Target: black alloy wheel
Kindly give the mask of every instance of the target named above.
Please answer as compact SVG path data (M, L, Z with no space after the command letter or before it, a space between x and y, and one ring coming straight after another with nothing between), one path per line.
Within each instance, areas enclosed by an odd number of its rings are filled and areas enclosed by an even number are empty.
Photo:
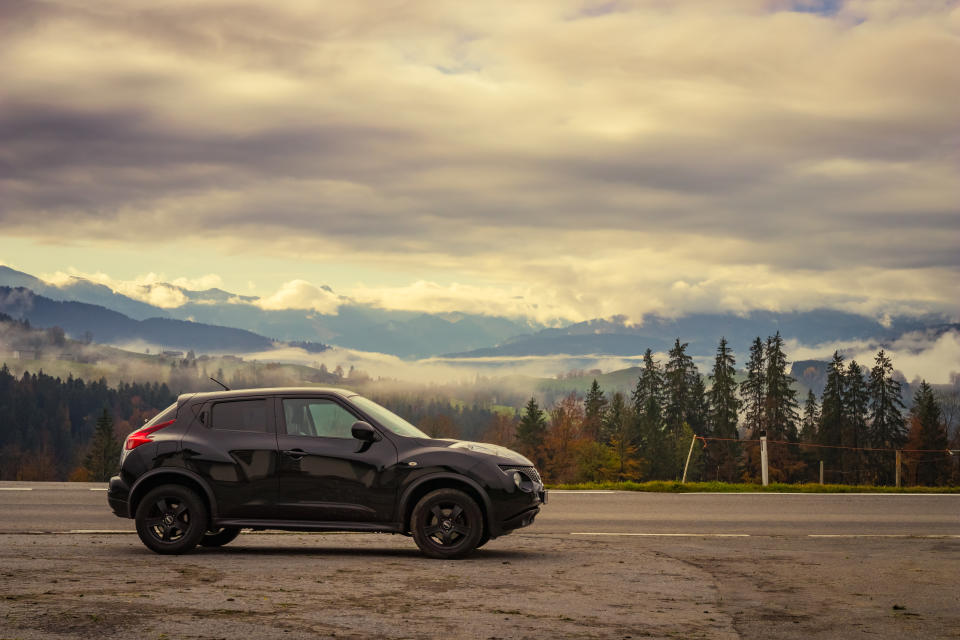
M137 532L142 542L150 549L161 554L182 554L194 548L207 531L208 516L205 504L195 492L182 485L163 485L152 490L140 501L135 516Z
M221 528L208 530L199 541L200 545L206 547L219 547L228 544L238 537L241 531L240 527L225 527Z
M414 540L423 553L433 558L450 559L462 558L474 550L480 542L484 534L484 525L482 512L476 502L464 492L453 489L440 489L423 496L414 509L411 522Z

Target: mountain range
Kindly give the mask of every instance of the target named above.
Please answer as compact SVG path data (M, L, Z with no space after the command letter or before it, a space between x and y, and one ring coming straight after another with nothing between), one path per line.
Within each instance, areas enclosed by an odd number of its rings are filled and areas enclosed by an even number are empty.
M925 332L935 335L960 327L939 316L901 316L884 320L832 309L780 313L758 310L743 314L698 313L676 318L648 315L638 324L621 317L589 320L562 327L548 327L523 319L464 313L433 313L391 310L356 303L343 296L337 313L323 313L307 309L264 310L255 296L243 296L219 289L194 290L167 284L157 285L179 293L180 306L163 308L126 296L104 285L77 277L57 286L28 274L0 265L0 312L29 320L35 326L60 326L76 338L90 331L98 342L121 343L139 341L166 346L224 352L246 352L270 349L275 341L321 343L361 351L385 353L408 359L435 358L457 361L484 361L547 356L637 356L649 347L656 352L668 351L676 338L689 343L689 354L702 357L713 355L720 337L726 337L737 353L745 353L751 340L778 332L807 346L857 340L886 344L910 332Z

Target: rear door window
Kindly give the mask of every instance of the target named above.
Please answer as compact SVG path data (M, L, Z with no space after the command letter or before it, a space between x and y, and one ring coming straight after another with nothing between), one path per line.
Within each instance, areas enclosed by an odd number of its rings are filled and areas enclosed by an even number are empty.
M258 399L254 400L246 400L219 402L213 405L211 412L211 428L219 430L225 430L255 432L266 432L270 431L267 418L267 408L265 399Z

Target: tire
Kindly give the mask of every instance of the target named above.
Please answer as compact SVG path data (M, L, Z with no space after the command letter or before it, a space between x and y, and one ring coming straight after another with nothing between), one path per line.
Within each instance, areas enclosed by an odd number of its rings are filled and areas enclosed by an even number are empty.
M447 559L457 559L465 557L477 547L483 537L484 529L483 515L477 503L466 493L453 489L439 489L425 495L417 504L413 511L411 522L412 534L417 545L424 554L432 558Z
M210 547L218 547L223 546L231 542L238 537L241 531L240 527L226 527L215 530L209 530L203 535L199 542L199 546Z
M488 534L484 533L482 535L475 548L478 549L484 546L491 539Z
M192 490L182 485L171 484L157 487L146 494L137 507L135 518L137 532L143 544L153 551L160 554L183 554L194 548L208 530L208 515L206 506L199 496Z

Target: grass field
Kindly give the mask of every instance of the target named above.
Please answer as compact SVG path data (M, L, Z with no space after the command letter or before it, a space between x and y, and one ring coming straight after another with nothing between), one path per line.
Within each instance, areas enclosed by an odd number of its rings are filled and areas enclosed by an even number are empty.
M612 482L546 485L548 489L561 490L606 490L685 493L692 492L724 492L735 493L764 492L797 493L960 493L960 487L905 487L899 488L888 486L820 484L795 484L773 483L765 487L758 484L742 483L702 482L651 481L642 483L632 482Z

